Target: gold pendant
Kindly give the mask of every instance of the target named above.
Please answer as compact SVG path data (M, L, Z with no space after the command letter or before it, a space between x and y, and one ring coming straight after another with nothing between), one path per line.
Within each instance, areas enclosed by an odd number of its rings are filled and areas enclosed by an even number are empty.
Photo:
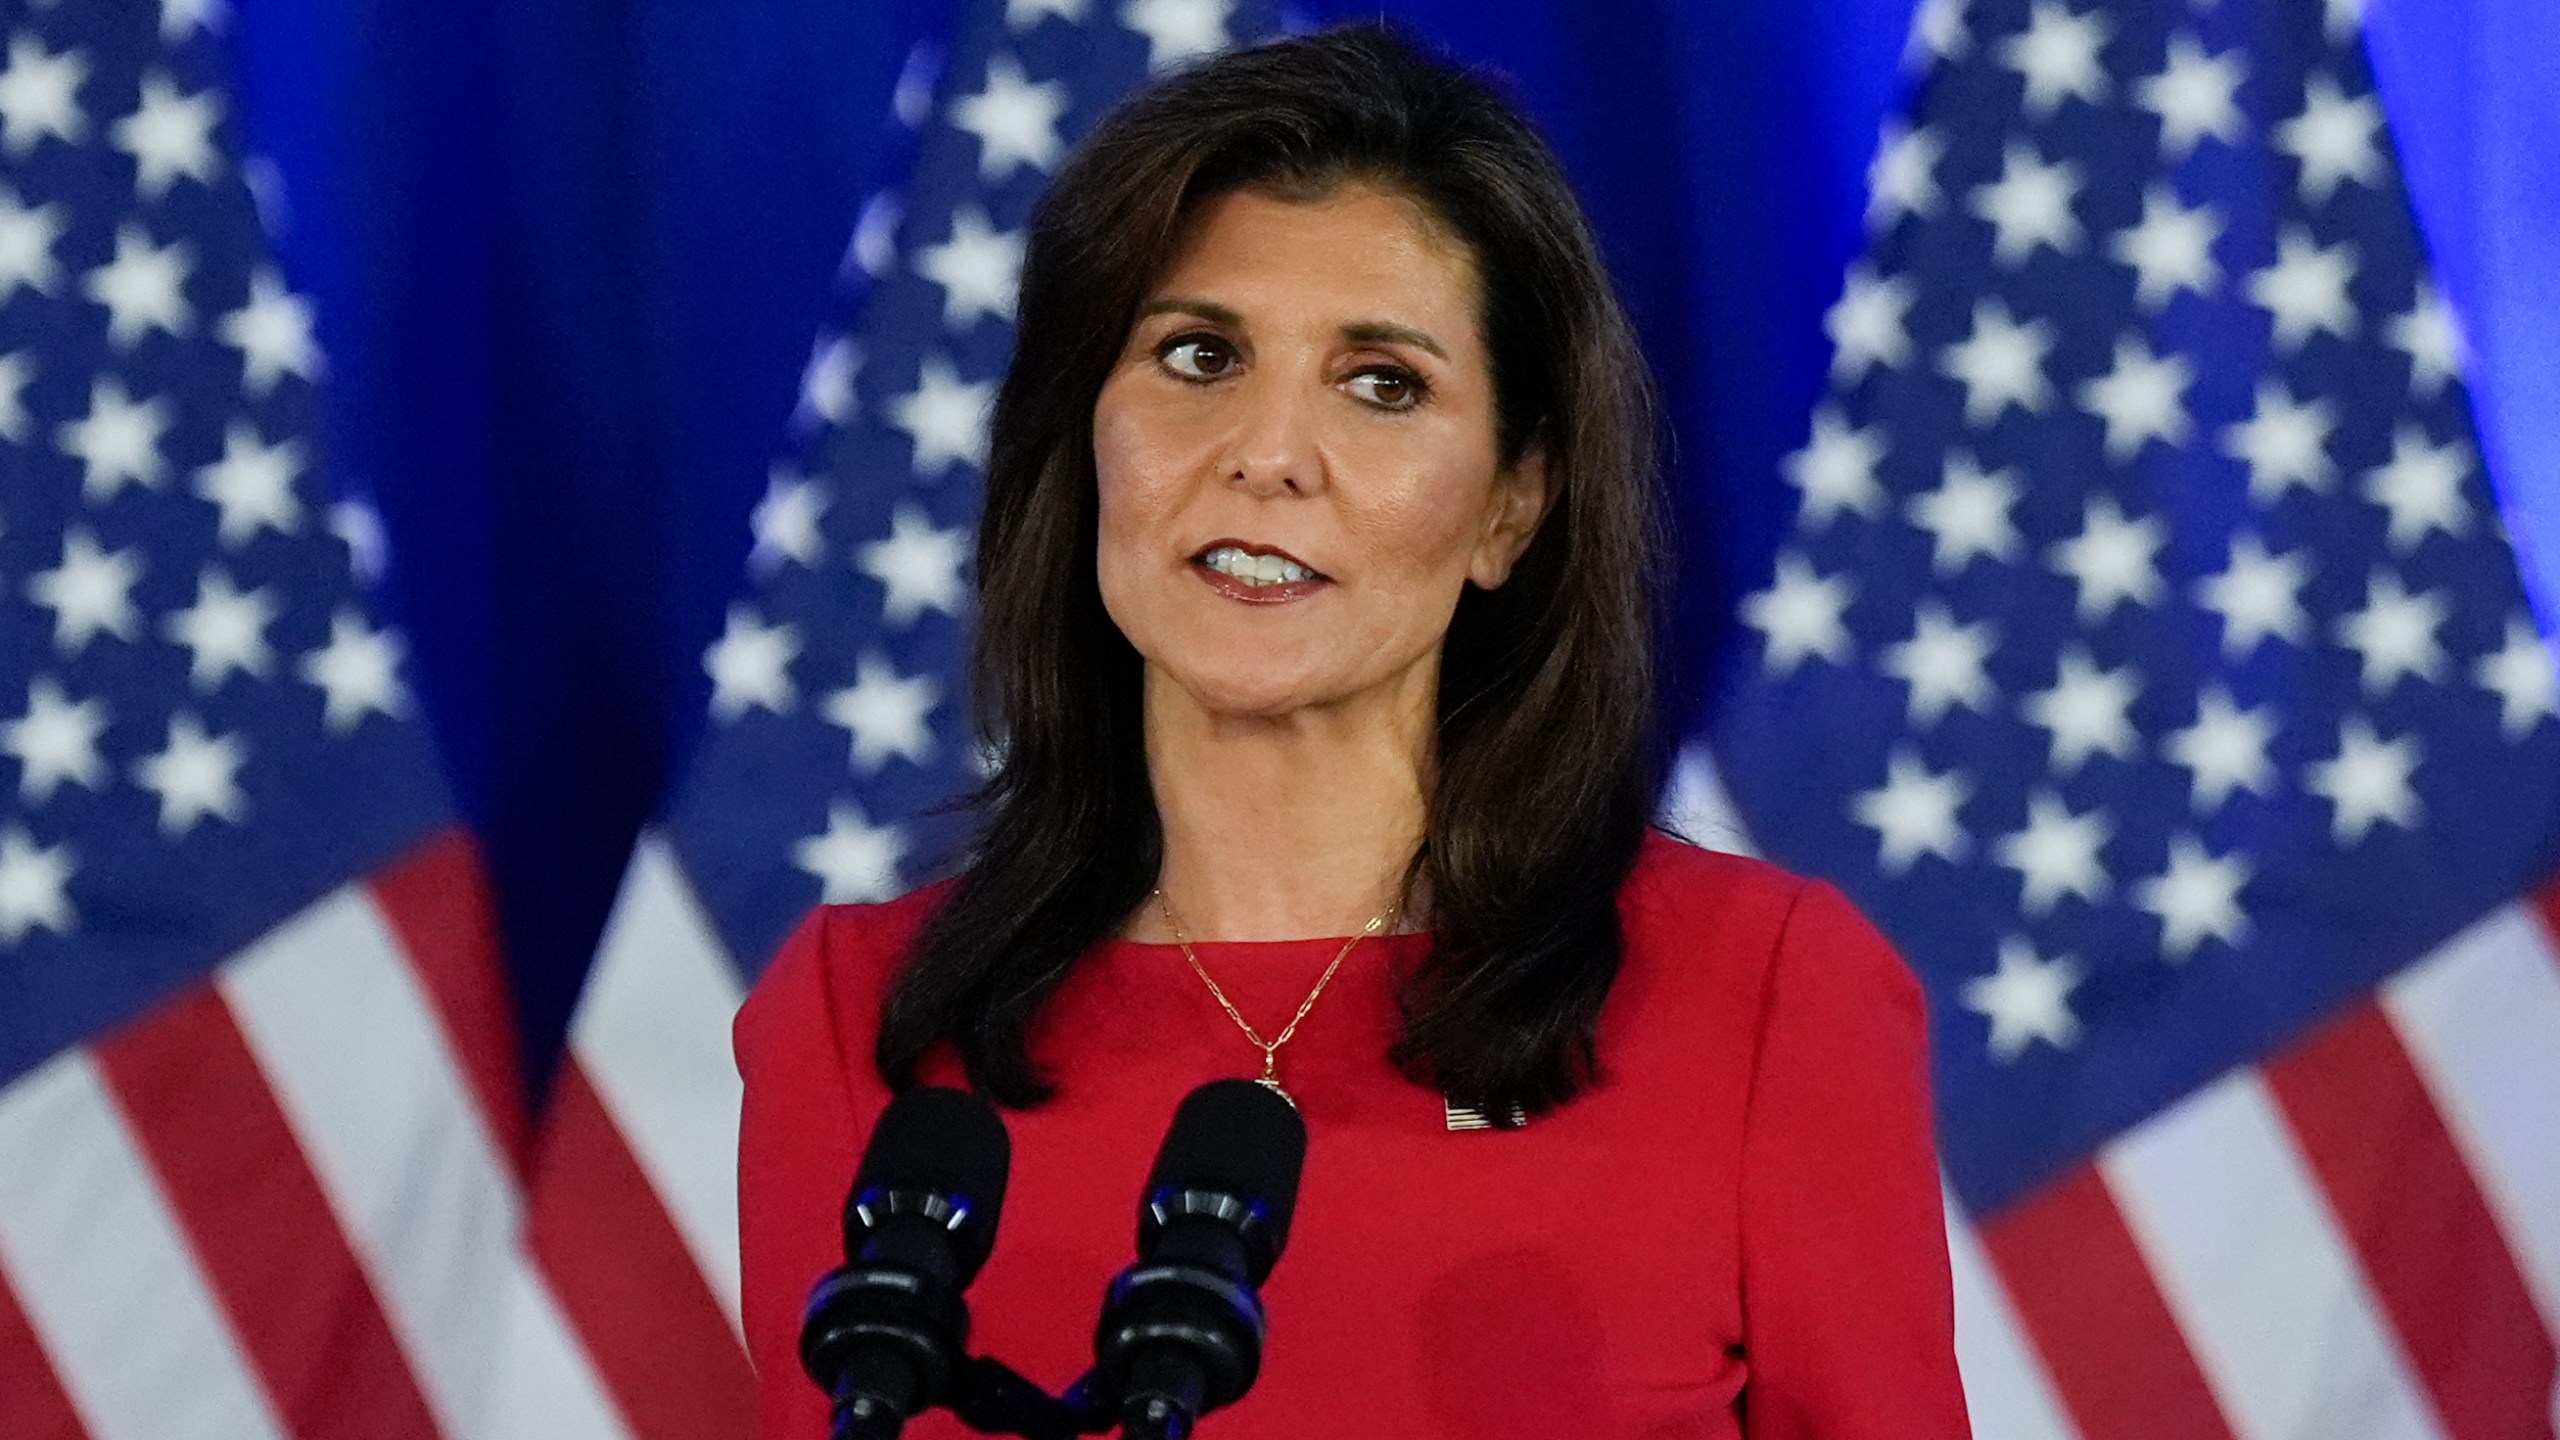
M1277 1076L1276 1053L1266 1051L1264 1072L1256 1078L1256 1083L1276 1094L1294 1109L1298 1108L1294 1098L1280 1084Z

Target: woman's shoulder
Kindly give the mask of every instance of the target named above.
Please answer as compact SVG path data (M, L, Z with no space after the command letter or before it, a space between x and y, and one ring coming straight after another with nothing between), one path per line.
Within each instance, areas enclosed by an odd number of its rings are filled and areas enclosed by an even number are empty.
M1822 880L1803 877L1762 859L1704 848L1662 831L1651 831L1622 892L1620 908L1632 950L1669 949L1688 956L1712 950L1756 971L1776 962L1782 950L1810 950L1828 956L1851 955L1850 964L1872 959L1899 973L1903 968L1889 945L1837 888Z
M920 888L892 900L876 903L820 905L811 911L785 942L752 988L735 1024L735 1040L742 1064L753 1064L753 1056L789 1033L806 1033L814 1023L831 1034L844 1054L866 1053L886 991L914 938L947 891L947 882Z

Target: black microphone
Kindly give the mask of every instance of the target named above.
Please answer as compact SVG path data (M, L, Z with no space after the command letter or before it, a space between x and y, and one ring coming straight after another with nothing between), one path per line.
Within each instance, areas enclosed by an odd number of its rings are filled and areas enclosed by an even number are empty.
M1118 1275L1108 1291L1096 1339L1096 1389L1116 1401L1124 1436L1185 1440L1200 1416L1239 1400L1258 1375L1267 1318L1257 1291L1285 1246L1305 1159L1307 1132L1294 1106L1272 1089L1245 1080L1223 1080L1196 1089L1179 1106L1152 1172L1139 1216L1139 1263Z
M860 1162L843 1221L848 1263L820 1280L810 1297L799 1348L805 1370L834 1401L831 1435L837 1440L891 1440L909 1418L945 1398L964 1357L970 1322L961 1294L982 1267L992 1246L1009 1173L1010 1143L1002 1121L985 1101L959 1090L927 1087L899 1095L880 1116Z

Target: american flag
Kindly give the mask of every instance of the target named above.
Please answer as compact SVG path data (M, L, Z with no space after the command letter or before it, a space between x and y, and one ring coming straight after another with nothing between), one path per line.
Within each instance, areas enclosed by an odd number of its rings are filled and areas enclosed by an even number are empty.
M0 926L0 1429L13 1439L530 1435L563 1406L524 1397L576 1392L576 1351L517 1244L527 1132L485 886L451 814L401 677L401 639L376 622L359 573L372 550L362 512L333 505L316 444L313 314L273 266L238 149L208 3L0 3Z
M1984 1436L2549 1437L2560 1313L2560 921L2560 692L2479 459L2456 327L2431 282L2350 0L1930 0L1914 31L1927 76L1873 164L1870 247L1829 316L1833 382L1788 470L1801 512L1766 586L1743 603L1742 674L1716 722L1722 772L1762 849L1840 881L1898 942L1928 985L1967 1379Z
M911 63L898 107L916 129L912 175L868 204L848 255L843 324L815 342L799 406L807 437L755 507L750 577L704 661L713 686L710 729L671 808L640 842L579 1005L536 1172L532 1246L620 1409L626 1434L648 1440L710 1440L744 1432L753 1384L740 1340L735 1164L739 1089L728 1037L731 1014L781 942L816 903L886 900L938 872L964 837L947 805L978 783L978 746L957 692L989 406L1012 350L1014 301L1030 209L1068 147L1145 77L1272 29L1273 16L1240 0L976 0L960 15L945 53Z

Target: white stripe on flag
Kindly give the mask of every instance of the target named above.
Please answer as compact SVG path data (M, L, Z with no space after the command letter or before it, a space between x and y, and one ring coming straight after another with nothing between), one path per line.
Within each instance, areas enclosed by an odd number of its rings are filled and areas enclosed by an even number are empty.
M2476 1177L2550 1329L2560 1335L2560 959L2555 959L2551 937L2527 905L2515 903L2473 926L2385 986L2382 1002Z
M742 1088L731 1052L731 1021L744 996L737 970L710 925L663 835L651 831L638 846L573 1021L572 1043L588 1078L650 1181L734 1328L740 1323L740 1273L735 1169Z
M25 1311L92 1440L163 1440L182 1435L238 1440L283 1440L285 1433L199 1270L153 1173L84 1049L66 1051L0 1092L0 1180L0 1255Z
M1954 1285L1956 1347L1974 1436L1979 1440L2077 1440L2040 1361L2024 1333L1959 1201L1950 1193L1944 1198Z
M219 983L349 1241L367 1268L441 1426L458 1440L528 1433L497 1391L503 1307L515 1287L533 1283L520 1242L521 1197L448 1046L436 1012L397 940L362 888L350 886L277 928L225 968ZM545 1432L556 1440L619 1435L621 1428L581 1353L562 1341L567 1367L551 1379L567 1393L595 1395L594 1412Z
M2140 1126L2100 1152L2100 1170L2239 1440L2431 1440L2440 1433L2301 1154L2256 1071L2246 1070L2227 1077Z

